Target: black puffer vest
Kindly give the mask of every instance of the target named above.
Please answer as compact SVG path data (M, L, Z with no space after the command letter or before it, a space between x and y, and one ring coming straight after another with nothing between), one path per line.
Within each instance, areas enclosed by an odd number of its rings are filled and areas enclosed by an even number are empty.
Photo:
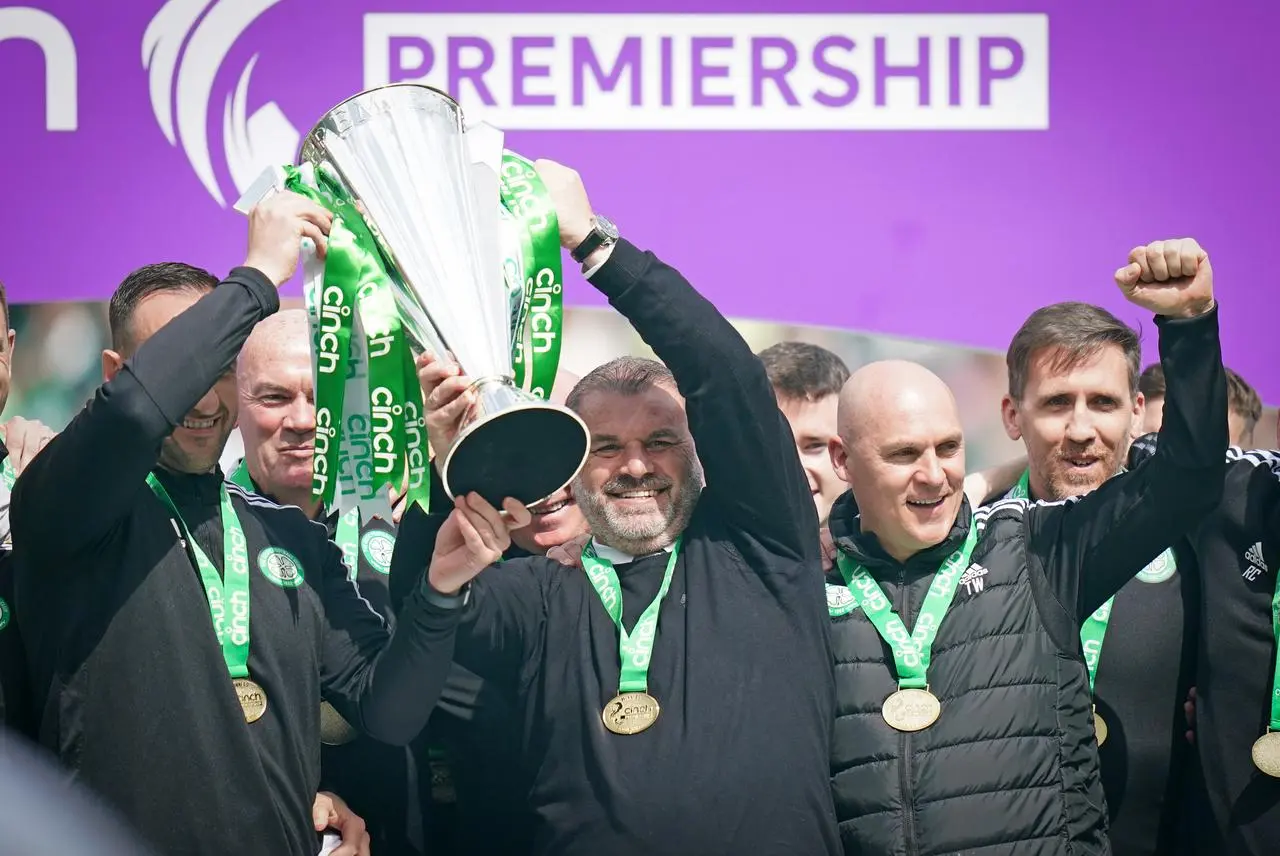
M833 741L832 786L845 854L888 856L967 854L1026 856L1110 853L1089 693L1075 617L1058 600L1039 561L1028 561L1023 503L1008 503L976 513L981 535L931 650L930 690L943 704L940 720L914 735L893 730L881 718L882 701L897 688L891 652L863 611L849 608L845 584L837 569L827 577L838 704ZM849 493L833 507L829 527L838 547L870 570L908 629L913 627L935 572L967 536L971 510L966 502L947 540L901 564L886 556L874 536L862 534Z

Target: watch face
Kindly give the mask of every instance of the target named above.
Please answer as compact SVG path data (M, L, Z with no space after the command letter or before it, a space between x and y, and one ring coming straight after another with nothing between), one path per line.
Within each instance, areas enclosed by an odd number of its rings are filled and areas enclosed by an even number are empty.
M595 218L597 227L610 239L616 240L619 236L618 230L615 224L605 217L597 214Z

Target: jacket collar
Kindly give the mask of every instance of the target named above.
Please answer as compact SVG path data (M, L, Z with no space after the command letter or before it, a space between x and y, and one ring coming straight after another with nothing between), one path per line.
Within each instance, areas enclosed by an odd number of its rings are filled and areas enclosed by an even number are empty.
M903 564L888 555L874 534L862 532L859 512L851 491L847 491L833 505L829 520L829 528L833 541L838 549L865 567L876 577L898 574L903 571L910 577L935 573L947 557L962 545L972 524L972 510L967 498L962 499L962 505L947 537L942 541L913 555ZM831 570L838 582L843 583L843 579L837 567Z
M212 472L196 474L174 472L162 466L156 466L153 472L177 506L216 506L220 504L224 478L221 469L216 467Z

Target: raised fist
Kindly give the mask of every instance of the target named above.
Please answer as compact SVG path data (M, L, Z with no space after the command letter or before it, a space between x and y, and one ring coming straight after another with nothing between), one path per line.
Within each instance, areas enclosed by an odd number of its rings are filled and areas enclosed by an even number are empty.
M1134 248L1129 255L1129 264L1116 271L1116 282L1129 301L1158 315L1173 317L1194 317L1210 311L1214 306L1212 271L1208 255L1193 238L1182 238L1155 242Z
M290 191L283 191L271 195L254 207L249 214L248 250L244 266L257 269L278 287L288 281L296 271L302 238L309 238L314 242L318 255L323 259L326 248L326 239L332 224L332 215L325 208L305 197Z

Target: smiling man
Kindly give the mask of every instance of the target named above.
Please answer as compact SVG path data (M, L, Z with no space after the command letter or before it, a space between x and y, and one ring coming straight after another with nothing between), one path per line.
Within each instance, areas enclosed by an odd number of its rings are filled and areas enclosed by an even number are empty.
M520 714L522 746L511 766L530 772L528 803L535 816L533 854L581 856L738 856L829 856L839 851L829 787L831 716L835 702L824 613L815 507L786 420L779 411L763 366L729 322L674 269L628 242L593 211L577 173L541 160L536 165L554 203L563 245L584 268L586 277L630 322L662 362L624 358L588 372L568 399L591 431L590 455L572 490L593 534L581 557L585 572L537 556L453 576L429 568L431 586L456 599L457 660L511 695ZM438 455L451 447L469 378L422 375L428 430ZM422 564L422 552L403 550L409 530L424 516L407 511L397 558Z
M255 324L279 310L277 288L293 276L304 236L323 251L332 216L295 194L281 193L251 211L247 259L223 280L183 263L150 265L131 273L113 295L109 314L113 347L103 354L104 383L68 426L31 461L14 485L11 512L17 601L37 708L48 713L39 719L39 739L78 781L95 790L160 853L315 856L328 811L317 812L321 699L328 700L349 721L390 742L407 742L422 729L436 698L427 683L448 671L429 651L439 637L427 626L432 594L420 590L402 609L393 635L352 584L340 552L298 508L283 507L227 483L217 465L239 407L233 363ZM68 495L86 498L72 525L65 525Z
M1081 623L1218 501L1226 444L1226 396L1209 259L1193 240L1136 247L1115 280L1130 301L1157 314L1162 359L1169 379L1169 415L1158 452L1145 466L1109 479L1088 495L1048 505L1012 499L973 512L964 496L965 445L955 400L943 382L918 364L876 362L856 372L842 391L839 412L840 437L832 445L833 464L852 490L834 506L829 527L839 553L827 587L839 712L833 733L832 785L845 853L1036 853L1045 856L1108 852L1087 668L1080 636ZM1103 452L1077 442L1049 475L1074 484L1081 470L1102 466Z
M1175 555L1185 548L1181 543L1145 567L1083 625L1081 642L1090 655L1087 661L1095 695L1101 771L1110 817L1110 839L1116 856L1146 856L1173 851L1178 833L1186 763L1190 756L1182 707L1194 674L1195 575L1179 572ZM1139 389L1140 342L1138 333L1103 308L1071 301L1035 311L1014 336L1006 354L1009 388L1001 407L1008 437L1024 442L1028 455L1028 468L1008 496L1056 501L1084 495L1123 470L1132 439L1144 416L1144 398Z

